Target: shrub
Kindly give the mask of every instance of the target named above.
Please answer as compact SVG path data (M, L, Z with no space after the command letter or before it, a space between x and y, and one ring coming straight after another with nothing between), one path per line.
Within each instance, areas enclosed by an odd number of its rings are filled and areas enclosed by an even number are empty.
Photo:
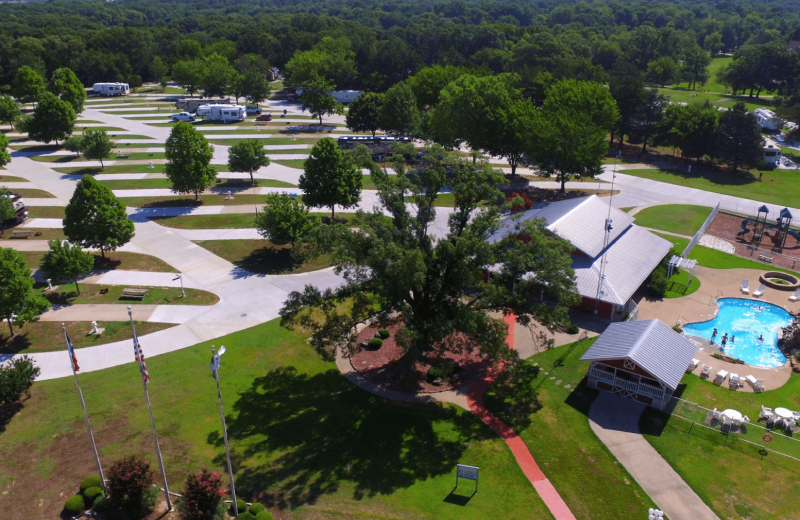
M257 517L259 513L260 513L266 510L265 506L259 503L254 503L250 505L249 512L255 516Z
M91 487L83 492L84 501L86 508L92 508L98 496L103 496L103 490L99 487Z
M676 332L679 333L679 334L683 332L683 330L681 326L680 325L676 325L671 328Z
M157 488L153 487L154 474L150 469L150 463L138 456L134 455L114 462L109 470L109 482L107 488L111 498L113 508L135 518L141 518L150 512L154 506L155 498L158 492Z
M371 338L368 343L368 347L372 350L376 350L380 348L381 348L383 341L381 338Z
M82 481L80 485L80 493L83 494L90 488L102 488L102 482L100 476L89 476Z
M237 509L240 515L242 513L247 511L247 505L245 501L241 499L237 499L236 501ZM233 506L231 504L231 510L233 510Z
M663 298L667 289L667 283L666 270L660 267L652 273L650 284L650 294L653 296Z
M255 520L255 516L248 512L243 512L245 513L241 513L235 518L238 520Z
M428 371L426 376L428 381L431 382L437 379L441 379L443 380L447 379L454 374L462 370L459 365L452 363L443 363L431 367Z
M577 334L580 332L580 328L574 323L570 323L566 328L567 333L572 335Z
M386 329L380 329L378 332L378 333L382 339L386 339L390 337L391 335L390 331Z
M221 475L215 472L211 472L204 468L200 474L190 474L187 478L182 498L178 502L178 510L183 518L189 520L212 520L220 517L220 513L224 514L225 509L222 500L226 492L222 487Z
M83 496L79 495L74 495L66 500L64 507L64 511L67 515L72 516L76 516L82 513L85 508Z
M514 192L507 200L510 204L510 208L512 213L514 213L531 209L533 204L530 198L526 194L522 193Z
M270 512L266 511L262 511L255 516L255 520L273 520L273 516Z

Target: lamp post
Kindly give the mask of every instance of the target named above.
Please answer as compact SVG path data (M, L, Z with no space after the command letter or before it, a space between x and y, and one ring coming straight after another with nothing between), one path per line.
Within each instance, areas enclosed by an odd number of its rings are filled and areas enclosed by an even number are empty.
M238 516L237 500L235 490L234 480L228 442L227 432L222 401L221 392L219 381L220 356L226 352L226 347L222 345L216 354L212 344L212 351L211 370L216 382L220 412L227 463L229 476L230 480L231 494L233 504L234 516Z
M185 298L185 293L183 280L181 274L178 274L172 281L179 280L181 281L181 290L182 298Z

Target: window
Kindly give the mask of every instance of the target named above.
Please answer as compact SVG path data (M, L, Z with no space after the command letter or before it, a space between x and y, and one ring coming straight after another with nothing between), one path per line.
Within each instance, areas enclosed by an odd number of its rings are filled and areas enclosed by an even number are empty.
M633 362L629 360L624 360L624 365L623 365L626 370L635 370L636 368L636 364Z

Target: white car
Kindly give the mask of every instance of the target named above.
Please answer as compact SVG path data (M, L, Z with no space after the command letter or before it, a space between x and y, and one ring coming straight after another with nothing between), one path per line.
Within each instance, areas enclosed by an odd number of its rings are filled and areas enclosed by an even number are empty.
M180 113L171 115L170 120L174 122L179 121L190 122L194 122L196 118L193 114L186 112L182 112Z

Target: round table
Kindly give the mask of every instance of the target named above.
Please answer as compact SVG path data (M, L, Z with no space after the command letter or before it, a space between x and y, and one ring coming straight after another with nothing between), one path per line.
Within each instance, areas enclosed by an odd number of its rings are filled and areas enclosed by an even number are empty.
M777 416L783 419L792 419L795 417L794 416L793 412L788 409L784 408L776 408L774 411Z
M722 412L723 416L724 415L735 421L739 421L740 422L743 418L743 416L739 411L731 409L727 409Z

